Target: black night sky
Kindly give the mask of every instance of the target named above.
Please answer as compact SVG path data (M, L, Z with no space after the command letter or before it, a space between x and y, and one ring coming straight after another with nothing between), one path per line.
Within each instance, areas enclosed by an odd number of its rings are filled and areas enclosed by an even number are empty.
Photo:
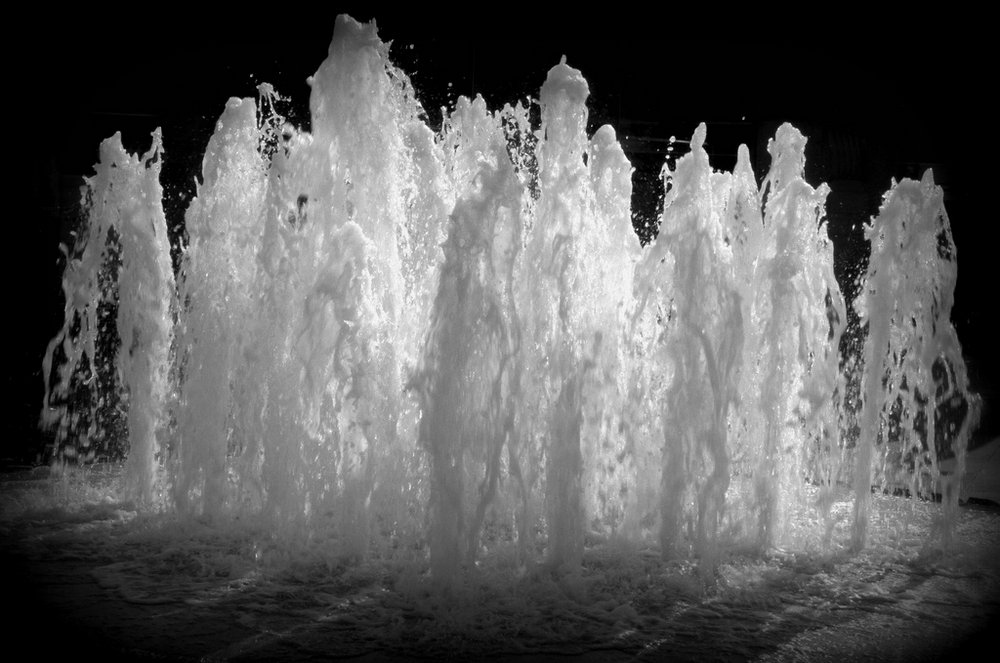
M418 18L387 13L376 16L383 41L392 41L391 58L410 76L433 127L440 125L440 106L451 105L459 94L483 93L491 109L536 94L548 71L562 55L590 81L590 131L611 122L636 168L634 212L638 224L655 217L659 174L669 137L688 139L699 121L708 122L707 148L715 168L732 169L738 144L748 144L758 181L767 171L766 142L780 123L790 120L808 136L807 179L815 186L825 181L833 188L828 201L829 228L836 245L838 276L845 291L866 253L860 226L875 213L892 177L918 177L930 166L943 187L959 258L959 282L954 319L964 346L974 387L987 400L981 436L998 433L1000 363L990 322L995 295L997 246L993 219L986 216L982 140L988 117L980 86L969 86L967 72L983 67L985 47L974 42L943 47L911 40L904 49L863 46L856 40L813 42L796 33L787 41L684 41L665 31L652 39L594 20L563 28L507 17L473 28L460 19ZM94 19L83 25L70 18L55 28L26 27L31 47L10 55L5 104L21 119L8 121L8 195L16 205L5 221L14 234L7 244L7 352L13 355L5 380L8 402L4 424L7 462L32 462L40 449L36 424L42 396L41 357L62 318L60 249L79 212L79 187L97 159L99 141L120 129L129 151L146 151L151 130L162 125L165 145L164 183L168 224L180 224L215 121L230 96L255 96L257 83L270 81L281 94L294 97L291 120L307 125L309 90L305 81L325 58L337 9L315 17L261 17L255 23L192 22L170 29L120 19L99 30ZM371 20L371 9L354 13L359 20Z

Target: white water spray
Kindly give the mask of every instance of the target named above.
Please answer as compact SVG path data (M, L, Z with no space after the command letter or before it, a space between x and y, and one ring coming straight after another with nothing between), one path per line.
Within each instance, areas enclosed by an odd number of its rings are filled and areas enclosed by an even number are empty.
M460 99L439 133L426 126L406 75L392 65L374 27L340 17L328 55L311 81L312 133L288 125L274 110L279 97L265 85L259 101L230 99L207 148L196 198L185 215L188 239L175 289L158 182L160 138L144 158L126 156L117 138L106 143L88 194L89 219L66 268L66 323L46 354L46 425L56 427L63 456L80 455L100 435L98 414L84 415L74 397L91 393L80 375L99 373L101 302L116 301L120 391L93 395L128 408L129 480L133 496L148 506L209 518L252 517L289 545L318 541L332 558L357 559L373 554L424 560L441 586L452 587L485 553L511 546L522 564L543 558L556 571L578 568L590 534L659 543L663 555L697 555L710 570L722 544L744 542L765 549L787 541L787 512L803 499L810 481L821 486L815 507L826 518L849 442L841 434L843 382L838 359L846 309L832 270L832 248L823 222L827 187L804 182L805 137L785 124L770 144L771 166L760 191L743 146L733 173L713 171L705 147L707 127L696 128L689 151L665 177L667 192L658 238L643 251L631 227L631 167L611 126L587 136L587 82L565 60L550 71L540 93L541 125L533 128L523 105L491 113L483 99ZM953 512L966 440L976 418L957 339L948 320L955 277L954 249L938 189L928 180L896 186L869 234L874 244L862 312L869 325L862 435L856 451L856 543L863 544L873 456L880 443L916 490L929 469ZM946 403L955 403L948 447L959 456L959 475L941 478L930 439Z

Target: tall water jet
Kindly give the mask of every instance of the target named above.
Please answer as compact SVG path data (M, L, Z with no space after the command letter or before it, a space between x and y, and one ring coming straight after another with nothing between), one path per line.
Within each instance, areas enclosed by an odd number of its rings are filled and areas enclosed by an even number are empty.
M202 179L185 218L188 242L183 259L178 287L183 314L178 329L180 376L177 431L173 452L173 498L180 512L199 511L207 515L219 515L226 503L226 466L231 435L234 397L231 386L253 323L254 281L261 232L265 187L265 164L261 148L262 134L257 125L257 105L250 99L233 99L229 101L208 144L202 166Z
M767 146L773 163L760 191L764 204L762 245L754 281L751 319L756 332L747 393L760 395L746 404L749 415L748 435L757 440L754 494L759 512L758 543L764 549L777 543L787 520L786 505L803 499L802 490L811 433L808 422L818 422L820 436L832 435L837 428L837 420L829 421L830 409L823 406L833 401L837 380L830 381L829 370L836 369L839 341L846 318L843 300L833 272L833 255L825 224L825 201L830 189L825 184L815 190L804 180L806 138L789 124L782 125ZM835 440L831 445L835 451L839 445Z
M163 149L160 131L155 131L149 151L141 157L126 153L119 133L102 143L95 176L87 180L84 200L86 223L67 259L63 285L66 302L63 328L49 344L43 364L46 387L42 418L43 427L57 427L57 444L62 446L81 413L70 411L66 404L74 373L86 363L91 383L99 384L97 358L103 334L109 334L98 310L106 301L117 308L115 327L119 341L115 361L127 409L128 450L126 476L127 493L145 507L155 503L155 481L163 445L160 431L166 406L172 332L170 309L174 294L174 283L159 177ZM87 451L93 437L104 437L107 433L93 430L99 416L92 407L88 435L69 442L67 449ZM57 347L66 358L58 368L58 381L52 387L52 365ZM94 395L99 405L118 395L113 392Z
M866 544L876 446L880 448L882 460L879 484L887 488L905 487L912 495L942 495L944 514L942 534L945 545L949 540L964 470L967 440L979 417L979 398L970 391L959 339L950 319L957 276L957 256L941 188L935 185L932 170L927 170L920 182L907 179L895 185L885 194L879 214L865 230L872 254L856 306L862 321L869 329L864 348L863 401L856 459L853 546L858 549ZM955 473L944 477L938 466L939 457L953 453L957 460Z
M449 586L462 566L474 562L480 546L480 532L487 511L496 496L504 447L514 444L514 404L519 376L520 329L512 293L514 265L522 244L522 189L507 152L499 115L489 113L481 96L472 102L462 97L445 130L455 164L452 170L461 194L451 212L439 283L420 371L412 382L420 395L422 413L419 430L420 444L429 453L431 474L429 547L431 572L438 582Z
M564 60L550 70L540 92L542 119L537 155L540 193L527 236L520 278L526 334L525 361L533 370L524 393L530 408L536 408L527 436L544 441L546 525L549 563L555 568L576 568L582 559L586 513L584 495L585 450L592 459L602 436L607 436L609 414L620 412L616 404L617 381L621 342L620 331L631 263L629 238L632 230L621 223L622 214L608 213L607 205L624 203L615 190L630 167L614 157L620 150L609 128L598 132L593 149L597 167L587 161L590 149L586 133L588 85L579 71L568 66ZM603 192L596 198L594 187Z
M583 157L586 146L586 98L590 91L580 73L564 62L551 69L541 90L542 134L538 150L540 196L528 234L524 270L539 279L530 291L524 308L528 330L529 364L542 367L534 375L534 388L528 390L529 398L539 398L545 446L545 493L549 559L553 566L577 566L581 560L583 551L582 468L580 429L582 422L581 393L585 358L573 324L580 307L573 286L580 259L578 239L586 222L587 204L582 186L586 173Z
M662 553L667 556L683 552L682 527L686 519L694 518L694 544L699 554L709 555L723 514L730 477L730 458L727 446L727 421L742 357L743 323L739 296L733 283L732 252L724 243L722 220L713 202L712 172L703 146L707 129L702 123L692 137L690 153L678 160L675 171L664 170L668 188L658 237L642 262L640 286L649 292L665 279L669 286L659 292L671 298L663 306L669 331L660 337L662 360L669 363L672 377L663 408L663 442L661 486L660 539Z
M736 390L728 407L727 448L731 470L730 484L726 492L725 519L735 531L746 531L759 514L753 481L760 468L754 465L755 454L760 448L761 432L758 425L760 406L758 398L761 370L759 352L762 336L762 304L760 293L767 260L767 235L764 225L760 191L750 163L749 149L742 144L737 151L737 163L732 173L713 172L711 180L713 204L720 216L722 243L731 253L731 285L738 299L739 315L734 317L742 322L742 355L739 359L740 368L733 377L736 382Z
M583 289L584 318L595 340L593 377L585 383L583 438L584 464L584 511L588 529L603 534L622 535L636 524L632 516L638 498L636 445L628 428L630 417L629 395L634 371L633 340L627 323L633 311L633 289L635 266L640 256L641 246L631 224L632 167L611 125L604 125L596 131L590 142L588 156L592 192L593 221L581 247L587 269L577 286Z

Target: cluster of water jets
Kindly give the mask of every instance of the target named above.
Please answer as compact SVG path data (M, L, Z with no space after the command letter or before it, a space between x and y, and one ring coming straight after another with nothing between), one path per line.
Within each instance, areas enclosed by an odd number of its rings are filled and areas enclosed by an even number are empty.
M868 333L861 362L843 361L839 348L847 317L824 221L826 185L815 189L803 179L806 138L786 123L768 145L772 164L759 189L744 145L733 173L712 170L701 124L673 170L664 169L666 190L659 235L643 249L631 225L631 167L610 125L586 136L588 86L581 73L563 62L551 69L540 93L541 126L534 128L522 104L492 113L481 98L461 100L436 134L427 126L406 76L392 65L374 27L340 17L327 58L311 80L311 133L290 126L274 111L275 92L262 85L260 99L230 99L205 152L201 182L185 217L187 240L178 274L172 267L160 185L161 136L142 157L125 153L118 135L106 141L86 192L87 222L67 254L65 324L47 352L44 424L56 430L59 453L87 460L109 443L111 420L127 431L127 490L142 507L213 519L253 515L281 537L320 539L338 556L427 555L433 576L447 582L492 546L508 546L526 561L542 556L557 567L578 565L589 534L660 543L662 553L711 557L721 540L748 542L763 549L782 543L791 509L809 499L830 530L837 487L854 482L854 545L864 546L872 483L942 496L953 510L975 408L950 314L956 277L955 251L940 189L930 176L894 185L867 231L873 252L857 305ZM941 450L958 455L958 472L943 477L936 464ZM847 364L861 370L860 399L849 397Z

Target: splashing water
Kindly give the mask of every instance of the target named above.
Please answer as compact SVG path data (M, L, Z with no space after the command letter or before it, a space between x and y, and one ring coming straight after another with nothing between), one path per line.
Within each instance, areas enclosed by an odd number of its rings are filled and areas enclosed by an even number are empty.
M864 546L871 485L944 495L943 538L947 538L979 400L970 393L957 337L949 321L956 275L955 249L940 193L931 176L894 185L867 234L874 248L858 309L867 324L860 437L851 440L839 344L847 317L824 221L827 189L804 182L806 137L786 123L768 146L772 164L759 191L745 146L732 173L712 170L701 124L673 170L664 169L666 193L658 237L644 250L631 226L631 167L610 125L586 136L588 83L564 60L551 69L540 91L541 125L534 128L523 105L490 112L482 98L461 98L439 132L427 128L407 76L393 65L374 28L341 16L326 60L310 80L312 133L295 128L274 110L281 97L264 85L259 99L230 99L205 152L199 189L185 216L188 241L175 284L158 180L162 138L142 158L126 155L117 136L103 143L96 175L87 182L87 223L70 253L64 280L66 323L45 354L46 395L43 424L56 430L62 456L86 458L93 444L114 434L102 407L127 411L127 490L144 507L214 520L253 516L286 541L320 541L333 558L428 555L432 576L448 587L486 551L509 547L523 564L542 557L554 570L578 567L589 535L657 541L664 556L695 554L708 569L724 541L770 549L790 540L789 513L811 496L830 537L832 494L854 474L854 543ZM959 471L942 477L936 457L955 452ZM118 377L106 368L110 344ZM107 322L109 306L118 308L114 329Z
M149 151L142 157L125 153L119 133L102 143L97 173L88 180L85 203L89 211L85 231L79 235L62 281L66 300L64 326L48 346L43 365L46 377L52 374L54 353L59 349L66 359L58 368L59 381L46 384L45 404L68 396L75 370L84 369L94 383L99 371L106 372L109 366L98 366L98 336L115 332L119 344L113 358L103 357L105 362L113 362L120 379L121 397L127 412L127 431L129 442L127 479L129 496L148 506L156 497L159 442L168 393L169 352L172 334L170 315L174 286L159 178L162 140L158 130ZM72 439L71 455L92 454L91 440L105 436L98 428L100 418L97 409L116 394L106 393L90 406L87 429L81 430L79 412L70 413L66 407L43 408L42 426L57 427L59 439ZM117 316L113 330L101 307L107 299L117 300Z
M861 317L870 327L865 346L865 371L863 379L862 437L859 441L855 479L856 496L853 544L859 548L865 545L874 450L881 439L880 483L902 485L915 495L941 493L945 512L942 533L946 541L951 535L969 435L979 419L979 398L969 391L966 370L956 332L950 321L957 275L956 251L940 187L934 186L933 175L928 169L921 182L904 180L887 191L879 215L866 230L872 249L872 257L857 304ZM958 467L952 475L943 477L937 465L939 454L954 453Z

